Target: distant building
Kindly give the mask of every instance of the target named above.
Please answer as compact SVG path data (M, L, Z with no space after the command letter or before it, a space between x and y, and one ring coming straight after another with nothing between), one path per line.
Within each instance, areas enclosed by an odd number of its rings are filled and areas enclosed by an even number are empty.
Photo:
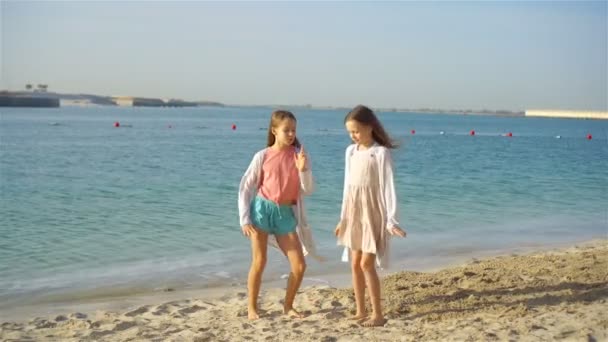
M198 106L198 103L194 102L187 101L175 99L143 98L139 97L123 96L113 96L112 99L117 105L122 106L154 107L193 107Z
M68 106L87 107L93 106L97 105L95 104L89 99L60 99L60 107Z
M11 93L7 92L0 92L0 107L59 107L60 103L59 99L55 97L37 96L34 94L28 94L24 95Z
M133 103L132 104L133 106L148 107L162 107L166 106L166 102L160 99L154 98L140 98L138 97L133 99Z
M589 119L608 119L608 112L604 111L585 111L563 110L525 110L525 117L543 117L566 118Z
M126 96L113 96L112 99L116 104L116 105L123 106L133 106L134 101L134 97Z

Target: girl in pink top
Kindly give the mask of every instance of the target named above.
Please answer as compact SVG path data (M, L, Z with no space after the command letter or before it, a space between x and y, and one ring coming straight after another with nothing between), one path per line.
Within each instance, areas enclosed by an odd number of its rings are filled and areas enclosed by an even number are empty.
M298 198L300 185L299 182L299 172L294 163L294 155L296 155L296 147L291 145L281 149L276 149L270 148L266 153L262 169L263 179L258 194L265 199L281 205L291 205L296 203Z
M306 266L304 255L309 254L317 256L311 233L305 218L302 195L311 194L314 184L307 156L296 137L296 118L290 111L278 110L272 113L269 127L267 148L257 152L242 179L239 189L239 213L243 234L251 239L252 261L248 278L248 318L254 320L260 317L257 302L261 283L261 279L267 260L267 245L275 242L290 262L291 271L288 279L283 311L287 316L302 318L301 314L293 308L295 296L301 284ZM269 241L269 234L274 236Z

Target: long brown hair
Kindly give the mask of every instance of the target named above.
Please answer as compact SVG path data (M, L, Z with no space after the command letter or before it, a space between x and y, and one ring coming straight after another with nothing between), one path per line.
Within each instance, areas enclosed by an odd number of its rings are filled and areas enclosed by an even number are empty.
M297 121L294 114L289 111L283 110L274 110L271 115L268 132L267 147L273 146L276 138L272 132L272 129L277 127L281 122L287 119L290 119L297 123ZM302 145L300 143L296 136L292 145L298 148Z
M372 137L375 142L385 147L390 148L394 148L399 147L390 137L386 132L382 125L373 111L369 108L363 105L358 105L345 116L344 123L351 121L355 121L361 124L373 127L372 128Z

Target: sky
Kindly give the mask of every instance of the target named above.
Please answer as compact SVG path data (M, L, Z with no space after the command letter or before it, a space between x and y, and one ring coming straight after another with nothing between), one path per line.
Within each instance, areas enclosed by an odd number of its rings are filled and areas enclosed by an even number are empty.
M28 83L49 85L49 91L218 101L226 104L249 105L277 104L350 107L360 103L374 107L513 110L544 109L608 110L608 6L606 1L543 2L487 1L463 2L189 2L45 2L0 0L1 42L0 65L0 89L21 90Z

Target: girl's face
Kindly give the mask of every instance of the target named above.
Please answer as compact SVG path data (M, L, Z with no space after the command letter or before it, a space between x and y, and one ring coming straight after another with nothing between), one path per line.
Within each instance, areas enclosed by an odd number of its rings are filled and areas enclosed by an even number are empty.
M346 129L354 143L358 144L369 145L373 142L372 131L372 126L362 124L357 121L353 120L348 120L345 124Z
M282 146L287 146L292 145L296 137L296 122L291 119L285 119L280 122L277 126L273 127L272 132L275 137L275 144Z

